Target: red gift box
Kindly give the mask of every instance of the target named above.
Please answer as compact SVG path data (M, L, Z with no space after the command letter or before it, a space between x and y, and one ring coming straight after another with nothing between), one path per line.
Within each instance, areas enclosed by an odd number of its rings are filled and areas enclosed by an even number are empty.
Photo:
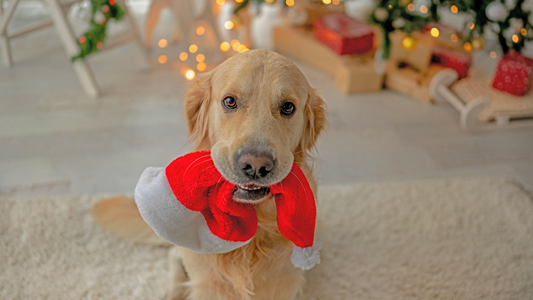
M532 74L533 60L515 52L510 52L502 58L498 64L493 83L493 88L519 96L525 95L531 87L532 83Z
M326 45L338 54L342 55L349 54L362 54L373 50L374 34L373 28L362 22L353 19L342 13L340 14L333 14L327 15L319 19L314 22L313 31L315 38L322 43Z
M470 55L461 52L448 49L441 47L434 47L431 62L438 65L455 70L458 74L460 79L467 77L469 68L471 63L471 59Z

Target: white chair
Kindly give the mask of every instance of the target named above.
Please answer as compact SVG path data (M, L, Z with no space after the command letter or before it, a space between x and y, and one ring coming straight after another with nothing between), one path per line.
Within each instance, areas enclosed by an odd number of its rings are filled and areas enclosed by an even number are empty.
M10 50L9 40L54 24L65 51L69 59L79 53L79 48L76 37L66 17L66 14L77 0L67 0L63 1L55 0L43 0L50 12L51 19L8 33L7 27L20 0L10 0L7 9L3 11L2 4L3 0L0 0L0 50L3 57L4 64L9 68L13 65L11 49ZM112 39L107 39L105 45L98 51L104 51L107 49L129 42L136 39L149 65L150 64L148 56L141 41L141 36L138 27L123 0L118 0L126 12L125 17L131 24L134 31L130 34L124 34ZM84 90L89 96L98 96L100 93L96 80L86 61L82 59L78 59L71 63Z

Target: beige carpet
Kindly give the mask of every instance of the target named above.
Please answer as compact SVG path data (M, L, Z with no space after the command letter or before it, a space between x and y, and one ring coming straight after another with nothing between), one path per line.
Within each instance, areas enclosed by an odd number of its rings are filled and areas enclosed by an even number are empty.
M309 282L305 300L371 299L533 299L533 202L518 185L510 181L495 179L446 180L330 187L322 187L320 194L320 213L324 229L328 232L322 264L308 272ZM95 227L89 215L89 209L100 197L68 197L20 199L0 199L0 299L92 299L160 299L166 276L166 248L131 244L117 240Z

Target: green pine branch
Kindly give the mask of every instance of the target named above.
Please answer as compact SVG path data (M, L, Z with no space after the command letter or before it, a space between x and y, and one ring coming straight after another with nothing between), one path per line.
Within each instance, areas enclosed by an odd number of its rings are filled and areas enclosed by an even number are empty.
M126 12L116 3L116 0L95 0L91 1L92 7L91 12L90 29L83 34L84 39L79 39L78 44L81 52L77 55L72 57L71 60L82 59L98 50L104 42L106 37L107 25L110 20L121 20ZM96 18L100 13L101 12L104 18L103 20L96 20Z

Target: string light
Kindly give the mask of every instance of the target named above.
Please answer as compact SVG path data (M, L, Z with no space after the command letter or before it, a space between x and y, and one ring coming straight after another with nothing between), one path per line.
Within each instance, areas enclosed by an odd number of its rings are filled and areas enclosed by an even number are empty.
M219 5L223 5L225 2L225 0L216 0L216 3Z
M165 64L167 61L167 56L165 55L160 55L158 58L158 62L161 64Z
M325 4L330 4L332 0L323 0L321 1Z
M524 36L528 35L527 34L527 30L524 28L521 29L521 34Z
M231 46L232 46L236 43L240 43L239 42L237 39L233 39L231 42Z
M470 28L472 31L475 27L475 25L472 21L470 24Z
M238 42L234 43L233 43L232 47L234 51L238 51L238 48L241 44Z
M458 41L458 36L456 34L452 34L450 37L451 41L455 43L456 42Z
M229 20L225 22L224 27L228 30L230 30L234 27L234 23L231 21Z
M197 70L201 72L205 70L206 68L206 64L203 62L201 62L197 64Z
M471 51L472 47L470 43L468 42L467 41L464 45L464 49L467 51Z
M183 61L187 60L188 56L189 55L185 52L181 52L183 53L180 53L179 58L182 62Z
M495 51L491 51L490 53L490 57L493 59L496 59L497 55Z
M81 36L78 41L80 44L83 44L86 40L85 36Z
M235 0L235 2L239 3L243 2L243 0Z
M412 12L415 11L415 5L411 3L412 4L409 4L407 8L408 8L408 10Z
M389 5L388 8L391 9L392 7L392 5Z
M197 62L203 62L205 60L205 56L202 54L198 54L196 57Z
M202 35L205 33L205 28L201 26L199 26L198 28L197 26L196 33L201 36Z
M192 54L193 53L197 52L198 48L198 46L194 44L192 44L191 46L190 44L189 50Z
M225 52L229 50L231 46L230 45L228 42L224 42L222 43L221 43L220 47L221 51Z
M164 48L166 47L168 43L166 39L161 39L160 41L159 39L158 45L160 48Z
M516 34L512 36L512 40L514 43L518 43L519 39L517 35Z
M110 0L109 2L111 5L115 5L116 4L116 0Z
M295 3L295 1L293 0L286 0L287 7L288 6L293 6Z
M432 28L430 31L431 36L436 37L440 36L439 35L439 30L436 28Z
M335 5L339 5L340 3L340 1L338 0L334 0L331 2Z
M427 6L423 5L420 7L420 12L424 14L425 14L429 11L428 10Z
M240 53L244 52L242 51L247 48L245 45L241 44L240 44L237 49L238 52Z
M189 69L189 70L186 71L185 76L188 80L192 80L195 76L195 72L194 71Z
M456 12L457 14L458 10L457 6L453 5L450 7L451 12L455 14Z

